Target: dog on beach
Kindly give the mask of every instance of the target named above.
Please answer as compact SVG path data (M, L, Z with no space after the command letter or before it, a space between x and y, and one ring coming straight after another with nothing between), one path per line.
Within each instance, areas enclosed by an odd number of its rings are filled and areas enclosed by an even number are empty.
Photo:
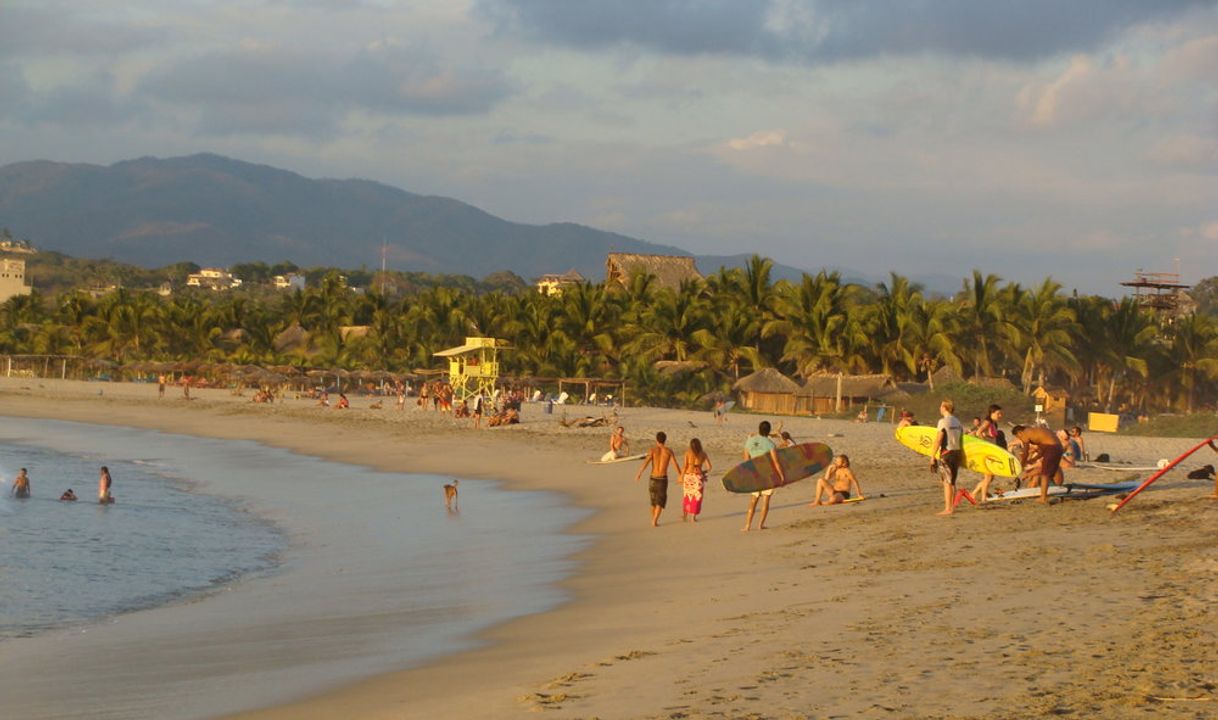
M457 486L460 480L454 479L451 484L446 484L443 486L445 502L445 506L447 510L452 511L457 508L458 494L458 490Z

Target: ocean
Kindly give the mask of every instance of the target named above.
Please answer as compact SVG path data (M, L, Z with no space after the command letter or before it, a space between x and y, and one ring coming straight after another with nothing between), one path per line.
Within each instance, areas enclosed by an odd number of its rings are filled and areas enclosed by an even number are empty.
M492 481L461 482L460 512L445 512L440 488L450 477L378 472L243 441L203 439L129 428L0 417L0 465L6 496L0 503L0 706L9 718L204 718L285 701L475 646L478 632L514 617L548 610L566 598L556 583L573 569L572 557L588 540L565 531L587 514L549 493L505 491ZM116 504L100 507L95 500L99 466L110 468ZM17 468L28 468L34 497L24 500L6 497ZM69 486L80 496L75 504L56 499Z

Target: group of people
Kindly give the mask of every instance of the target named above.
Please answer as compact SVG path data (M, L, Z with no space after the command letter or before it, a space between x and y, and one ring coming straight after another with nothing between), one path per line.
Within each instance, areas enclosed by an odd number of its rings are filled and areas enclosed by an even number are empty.
M11 496L15 498L25 499L32 497L32 488L30 479L26 468L21 468L14 478L10 492ZM114 503L115 499L111 492L112 480L108 467L102 466L99 471L98 494L98 504L106 505ZM60 495L59 500L71 502L79 500L72 488L68 488Z
M692 438L680 463L671 449L666 446L667 434L661 431L656 434L655 443L648 451L636 475L636 483L649 468L649 492L652 526L656 527L667 502L670 466L681 481L683 521L695 522L701 512L707 477L713 466L699 438ZM857 477L850 466L849 457L843 454L836 457L817 482L812 506L843 503L854 496L860 499L864 497ZM789 433L781 430L775 435L769 421L760 421L757 433L748 437L744 443L743 459L769 463L780 487L786 483L785 472L778 456L778 450L797 444ZM768 488L750 493L743 532L751 531L756 516L758 529L764 530L775 488ZM611 435L609 451L602 458L603 462L627 456L629 444L621 426L617 426Z

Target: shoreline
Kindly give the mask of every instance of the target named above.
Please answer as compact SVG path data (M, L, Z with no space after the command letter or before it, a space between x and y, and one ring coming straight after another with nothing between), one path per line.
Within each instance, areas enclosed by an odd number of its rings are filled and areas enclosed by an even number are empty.
M830 421L791 421L788 427L802 440L845 434L826 441L851 454L868 494L877 500L848 508L806 509L807 483L776 494L769 532L739 534L743 501L709 485L706 515L696 526L680 526L678 493L672 493L659 530L647 529L645 487L630 482L635 465L596 467L582 462L602 453L608 431L557 431L555 418L527 413L524 427L472 431L407 411L397 420L355 409L346 417L296 404L281 410L250 405L211 390L195 403L155 399L155 390L87 383L68 385L12 380L0 384L6 412L148 428L197 436L252 440L312 455L383 469L499 479L511 490L556 490L591 514L568 530L594 539L574 556L576 571L558 585L571 599L556 609L498 624L473 638L479 646L416 668L380 675L302 701L236 716L249 718L400 717L502 717L544 709L559 717L640 717L680 711L692 717L833 712L863 717L878 704L908 714L988 716L1022 701L1029 712L1063 707L1120 714L1138 712L1157 684L1166 695L1204 686L1204 673L1188 671L1215 661L1213 614L1201 600L1214 592L1218 554L1201 540L1218 507L1195 500L1205 489L1177 482L1138 499L1135 512L1108 519L1100 501L962 511L948 522L931 518L939 490L913 471L922 464L889 448L890 430ZM639 443L661 422L675 435L710 434L707 446L719 471L731 464L734 448L758 417L736 417L722 430L709 427L708 414L628 408L623 415L632 442ZM1148 632L1175 642L1161 660L1188 660L1164 671L1121 669L1136 690L1100 695L1070 679L1080 670L1112 673L1082 650L1099 646L1108 662L1146 657ZM1188 441L1103 438L1123 458L1144 462ZM987 629L930 621L979 601L983 617L1001 610L1004 626ZM1018 682L983 682L963 693L951 669L985 662ZM1159 595L1164 584L1188 601L1177 608L1137 598ZM1110 619L1109 605L1138 608L1140 623ZM1040 608L1054 593L1079 600L1069 611ZM1058 573L1047 579L1042 564L1007 551L1012 540ZM960 548L944 561L936 562L938 548ZM826 673L838 674L844 682L825 688ZM1054 646L1070 648L1064 667ZM1133 579L1122 556L1137 559ZM1192 638L1179 635L1181 622L1194 629ZM1065 667L1071 675L1046 680Z

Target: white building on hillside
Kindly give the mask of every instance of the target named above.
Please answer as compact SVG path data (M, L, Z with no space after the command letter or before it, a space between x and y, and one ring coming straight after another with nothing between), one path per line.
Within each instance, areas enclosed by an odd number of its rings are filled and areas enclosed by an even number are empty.
M190 287L196 287L205 288L217 291L227 290L238 287L243 283L227 271L219 268L203 268L199 272L188 275L186 285Z
M278 290L305 290L305 276L294 273L290 273L285 275L278 275L274 276L273 281L274 287Z
M19 295L29 295L32 291L32 287L26 282L25 273L25 260L2 258L0 262L0 303L5 302L10 298Z

